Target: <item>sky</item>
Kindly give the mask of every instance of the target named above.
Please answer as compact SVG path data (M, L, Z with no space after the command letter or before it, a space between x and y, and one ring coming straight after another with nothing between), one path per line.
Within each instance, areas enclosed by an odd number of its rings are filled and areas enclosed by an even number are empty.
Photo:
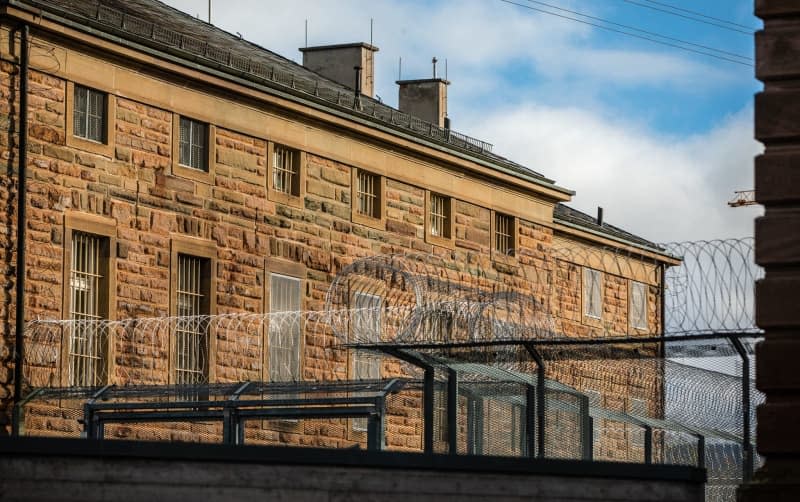
M439 76L448 68L448 113L453 129L494 144L494 152L533 169L577 193L569 205L592 215L602 205L605 221L656 242L665 242L753 236L753 219L762 212L760 206L730 208L727 204L735 190L753 189L753 158L763 150L753 138L753 96L762 87L754 77L752 33L762 25L752 14L753 0L508 0L273 0L212 0L212 23L299 63L307 31L308 46L371 41L380 48L375 61L376 94L388 105L397 106L399 61L402 57L402 79L427 78L432 75L431 57L437 57ZM208 15L208 0L166 0L167 4L206 20ZM539 9L585 21L579 22L532 10ZM670 44L718 56L712 57L663 44ZM610 30L627 31L640 39ZM657 38L663 45L642 38Z

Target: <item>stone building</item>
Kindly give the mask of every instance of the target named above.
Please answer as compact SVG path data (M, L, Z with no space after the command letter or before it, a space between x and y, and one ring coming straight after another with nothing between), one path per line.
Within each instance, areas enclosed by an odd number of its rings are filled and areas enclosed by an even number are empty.
M1 3L0 34L0 98L2 169L0 180L0 261L4 277L0 303L0 410L7 425L14 393L15 256L22 249L25 266L24 319L119 319L322 310L333 277L355 260L385 253L431 255L451 263L478 263L491 274L486 281L520 286L544 268L552 275L543 298L564 336L635 336L662 333L662 287L665 267L679 263L655 244L565 206L574 193L533 170L493 153L490 145L450 130L446 107L449 81L434 79L400 81L399 110L385 105L373 97L376 47L361 43L303 49L304 67L153 0L12 0ZM266 349L252 361L225 355L230 340L200 332L188 322L170 334L161 359L150 364L141 382L162 384L254 380L305 380L358 377L358 358L331 362L302 325L279 333L240 333ZM75 335L60 341L49 386L125 384L121 370L138 357L133 343L123 338L101 341ZM630 375L626 399L604 399L604 388L592 388L591 368L577 367L563 382L594 394L599 404L624 410L643 405L651 415L659 415L660 389L639 387ZM57 410L48 410L28 425L55 433L73 433L80 425ZM17 247L17 173L24 156L27 185L24 246ZM326 445L346 446L361 439L343 430L329 434ZM385 361L382 374L396 374L402 370ZM413 437L400 447L419 448Z

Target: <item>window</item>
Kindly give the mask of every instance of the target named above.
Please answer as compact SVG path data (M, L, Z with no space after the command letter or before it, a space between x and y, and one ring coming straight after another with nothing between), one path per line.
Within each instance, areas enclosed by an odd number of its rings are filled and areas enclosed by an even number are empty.
M352 168L352 189L351 195L352 205L352 222L381 230L385 229L385 213L384 209L385 197L385 181L383 176L359 169Z
M90 152L110 158L114 155L114 139L116 124L116 99L113 94L68 81L66 85L64 126L66 130L65 139L67 146L81 150Z
M71 242L71 255L69 277L69 303L70 319L76 321L70 333L68 363L68 385L73 386L95 386L106 382L106 333L103 325L99 321L108 317L108 238L82 232L73 232Z
M268 141L267 157L268 161L268 173L267 177L268 191L268 198L273 201L295 207L305 208L305 171L304 167L306 155L303 151Z
M633 281L630 288L630 323L633 328L640 329L648 329L647 300L647 285L639 282Z
M359 170L357 176L357 207L360 214L379 219L380 215L379 184L380 180L379 176L363 171Z
M439 388L435 390L434 401L434 429L435 433L434 436L436 441L445 442L449 441L448 416L448 393L446 385L445 383L443 388Z
M285 382L296 381L300 379L300 350L301 328L300 319L296 313L301 310L301 279L273 273L270 280L270 313L277 314L270 317L268 336L269 352L269 377L271 382Z
M209 142L208 125L185 117L180 117L179 134L179 164L193 168L207 173L209 169L208 163L209 157Z
M516 234L515 221L514 217L496 212L494 214L494 251L502 255L506 255L510 256L514 254L516 246Z
M210 312L209 292L210 286L210 259L179 253L177 267L176 302L176 313L178 317L175 330L175 383L180 384L192 384L208 382L209 357L208 324L207 316Z
M452 199L444 195L438 194L431 192L427 192L427 198L426 241L432 244L449 247L454 247L452 225Z
M601 272L590 268L583 268L583 310L585 316L598 319L602 318L602 293Z
M354 306L355 310L352 326L354 340L366 343L375 343L380 341L381 334L382 316L381 308L382 304L382 297L366 293L356 292L354 296ZM357 380L376 380L381 378L381 359L378 354L362 351L353 351L352 360L353 378ZM360 431L367 431L367 418L355 418L352 422L353 430Z
M278 192L298 197L300 192L299 187L300 183L299 168L299 154L297 151L275 144L272 159L272 163L273 189Z
M107 97L106 93L75 84L73 98L73 136L100 143L107 143L107 138L106 118L107 114Z

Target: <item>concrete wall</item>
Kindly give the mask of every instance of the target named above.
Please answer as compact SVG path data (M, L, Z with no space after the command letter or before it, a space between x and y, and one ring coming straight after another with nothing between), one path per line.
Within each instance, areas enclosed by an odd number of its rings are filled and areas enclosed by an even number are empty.
M0 441L0 498L9 502L131 500L287 500L344 501L355 500L408 501L486 500L501 501L702 501L704 474L698 469L670 466L644 466L556 461L521 461L505 458L479 458L391 454L292 449L210 447L197 445L156 445L144 443L27 440L22 442Z

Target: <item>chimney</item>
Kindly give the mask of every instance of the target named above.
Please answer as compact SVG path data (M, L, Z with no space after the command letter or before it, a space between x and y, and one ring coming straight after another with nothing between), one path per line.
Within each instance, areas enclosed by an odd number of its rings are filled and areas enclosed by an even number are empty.
M431 61L433 65L433 78L429 79L405 80L400 80L396 82L399 86L399 109L403 112L444 128L449 129L449 120L447 116L447 87L450 83L447 79L436 78L436 65L438 61L435 57Z
M351 89L358 90L364 95L374 98L374 55L379 49L372 45L364 43L347 44L307 47L298 49L303 53L303 66L310 70ZM355 85L357 77L361 86ZM355 67L361 67L359 72Z

